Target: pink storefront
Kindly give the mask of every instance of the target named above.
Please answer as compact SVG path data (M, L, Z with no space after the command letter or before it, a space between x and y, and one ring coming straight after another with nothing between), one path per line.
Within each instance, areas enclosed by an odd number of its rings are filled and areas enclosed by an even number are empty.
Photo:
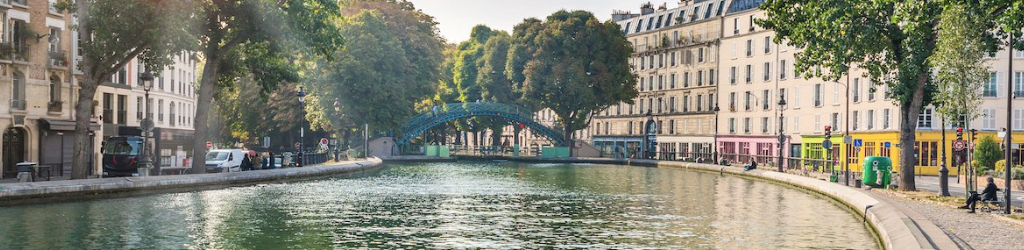
M749 163L753 158L761 167L774 166L778 159L779 149L779 140L777 136L717 136L717 148L720 155L726 159L730 164L737 165L743 165ZM783 148L783 157L790 157L791 148ZM783 145L792 145L792 139L787 135Z

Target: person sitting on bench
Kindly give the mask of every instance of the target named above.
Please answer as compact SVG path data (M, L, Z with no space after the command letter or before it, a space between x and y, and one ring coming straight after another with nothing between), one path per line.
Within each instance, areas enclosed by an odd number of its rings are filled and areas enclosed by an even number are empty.
M993 177L987 177L986 179L988 183L986 187L982 193L983 197L975 192L972 191L964 206L958 207L961 209L970 209L969 213L975 213L976 204L979 200L992 201L998 201L997 192L1000 191L994 183Z
M752 159L749 164L744 166L744 171L748 171L753 170L757 168L757 164L755 160Z

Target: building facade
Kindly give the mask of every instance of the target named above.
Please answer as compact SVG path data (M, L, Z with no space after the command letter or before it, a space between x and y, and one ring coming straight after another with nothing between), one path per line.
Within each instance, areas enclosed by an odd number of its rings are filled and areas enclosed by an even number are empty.
M4 132L0 153L2 173L2 178L13 178L16 174L16 164L22 162L32 162L49 167L53 175L70 174L74 123L73 103L76 99L77 89L73 83L73 74L69 56L72 44L72 31L68 30L69 15L60 12L52 6L56 1L36 0L0 0L0 77L0 95L4 101L0 103L0 127Z

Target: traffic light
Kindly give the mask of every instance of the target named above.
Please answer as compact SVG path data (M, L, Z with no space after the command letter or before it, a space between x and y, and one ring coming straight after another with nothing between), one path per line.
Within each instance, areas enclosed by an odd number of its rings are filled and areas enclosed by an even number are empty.
M973 142L977 140L977 132L976 134L977 130L976 129L972 129L970 130L971 134L971 141Z
M963 129L962 127L958 127L956 131L956 140L963 140Z
M826 126L825 129L825 135L824 140L828 141L829 140L831 139L831 133L832 127L830 126Z

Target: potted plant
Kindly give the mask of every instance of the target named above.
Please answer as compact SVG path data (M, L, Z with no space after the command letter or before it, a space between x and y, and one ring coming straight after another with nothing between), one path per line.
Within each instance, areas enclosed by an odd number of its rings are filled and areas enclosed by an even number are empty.
M61 111L62 107L63 101L57 100L55 101L50 101L48 104L48 111L53 112L57 112Z

